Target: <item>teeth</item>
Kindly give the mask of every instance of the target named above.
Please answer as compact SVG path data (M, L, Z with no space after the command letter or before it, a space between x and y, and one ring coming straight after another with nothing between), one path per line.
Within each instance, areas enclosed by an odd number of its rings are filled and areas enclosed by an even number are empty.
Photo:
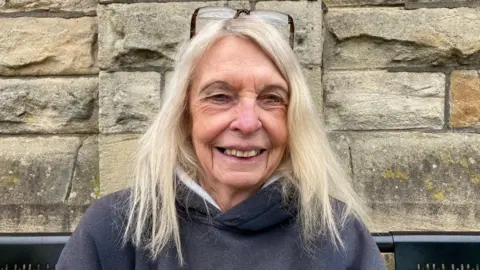
M232 149L231 149L227 149L223 152L227 155L239 157L250 157L257 156L260 152L260 150L241 151L240 150Z

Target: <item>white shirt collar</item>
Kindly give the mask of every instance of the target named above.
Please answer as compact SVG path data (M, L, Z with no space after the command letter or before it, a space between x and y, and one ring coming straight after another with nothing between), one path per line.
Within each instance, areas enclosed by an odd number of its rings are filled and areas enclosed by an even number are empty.
M221 209L214 199L210 196L206 190L205 190L196 182L189 176L187 174L180 166L176 166L176 173L179 179L189 188L194 192L205 200L207 201L218 209L221 210ZM263 184L262 189L266 187L279 180L281 176L274 174Z

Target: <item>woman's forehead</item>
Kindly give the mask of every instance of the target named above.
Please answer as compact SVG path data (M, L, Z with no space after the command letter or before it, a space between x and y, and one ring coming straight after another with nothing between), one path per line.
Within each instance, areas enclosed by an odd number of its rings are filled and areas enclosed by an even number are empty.
M215 65L241 64L247 66L261 64L267 64L275 66L273 62L267 54L256 44L248 39L236 36L230 35L221 38L212 45L206 52L200 60L199 65Z
M244 38L233 36L228 36L220 39L208 50L196 65L195 73L193 79L200 82L205 81L209 81L213 79L230 80L244 80L249 78L254 79L260 79L264 78L270 80L284 80L281 74L276 66L269 56L256 44Z

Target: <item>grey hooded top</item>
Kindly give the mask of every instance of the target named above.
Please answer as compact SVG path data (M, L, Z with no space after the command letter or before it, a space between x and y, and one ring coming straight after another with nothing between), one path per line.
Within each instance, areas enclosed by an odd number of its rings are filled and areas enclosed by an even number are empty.
M142 269L223 269L228 270L239 269L273 269L278 270L289 269L360 269L369 270L386 269L384 261L369 232L359 220L351 218L340 232L346 248L337 250L326 237L318 237L310 251L306 251L300 239L300 232L295 219L296 215L294 199L283 200L279 183L274 183L229 210L222 212L195 193L185 187L177 199L177 210L179 217L180 233L185 265L180 268L175 247L170 246L153 260L149 260L146 251L129 244L121 246L122 229L125 223L126 205L129 191L125 190L103 197L91 205L62 252L56 269L87 269L91 270L102 269ZM333 199L334 211L341 212L343 204Z

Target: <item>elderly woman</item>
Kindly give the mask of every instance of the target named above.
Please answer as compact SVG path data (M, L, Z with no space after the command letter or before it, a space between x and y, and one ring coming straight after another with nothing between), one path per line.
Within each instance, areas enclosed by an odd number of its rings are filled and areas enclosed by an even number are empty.
M284 21L293 34L293 20L288 15L272 12L254 12L207 8L196 11L192 20L192 39L180 50L173 77L165 90L162 108L141 140L137 154L132 188L103 197L91 206L65 248L57 265L58 269L369 269L386 269L382 257L363 223L364 211L331 149L298 62L288 40L269 22ZM197 19L231 17L208 24L197 33Z

